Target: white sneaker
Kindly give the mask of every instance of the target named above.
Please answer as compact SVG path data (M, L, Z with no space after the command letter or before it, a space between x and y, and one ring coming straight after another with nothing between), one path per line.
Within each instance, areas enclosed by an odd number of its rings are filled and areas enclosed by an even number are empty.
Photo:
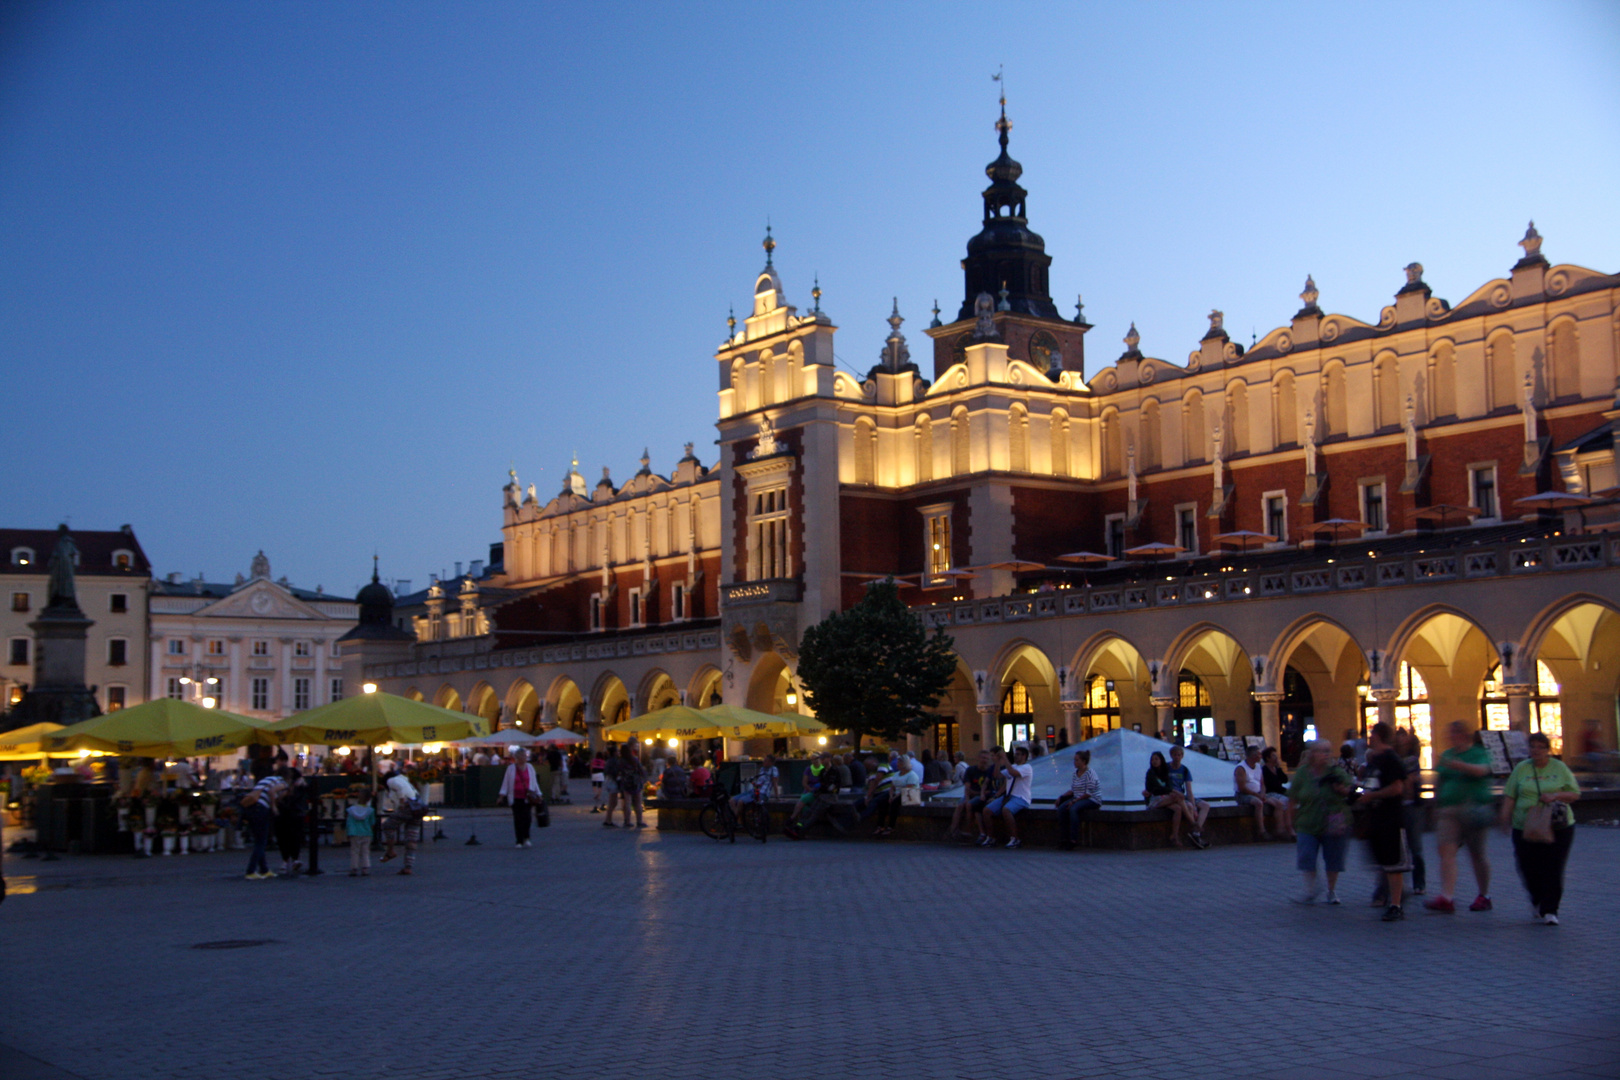
M1021 842L1019 838L1015 837L1010 839L1005 846L1008 849L1015 849L1021 847Z
M520 849L526 845L522 842L516 842L513 847Z
M532 841L526 839L522 844L522 848L532 848Z
M1542 920L1545 925L1556 926L1560 924L1559 922L1558 915L1549 913L1542 916Z
M1341 902L1335 890L1329 890L1326 895L1326 903L1330 905L1340 906Z

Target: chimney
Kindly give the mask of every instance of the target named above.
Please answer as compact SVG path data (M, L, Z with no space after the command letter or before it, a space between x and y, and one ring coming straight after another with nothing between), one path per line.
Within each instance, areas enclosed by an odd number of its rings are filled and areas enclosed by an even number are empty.
M459 579L462 575L462 562L458 561L454 562L455 570L455 576Z
M411 579L396 579L394 590L395 596L402 596L410 593Z
M469 575L476 579L482 576L484 568L484 560L472 560L469 565Z
M167 577L168 583L176 585L180 583L181 577L180 572L171 572Z

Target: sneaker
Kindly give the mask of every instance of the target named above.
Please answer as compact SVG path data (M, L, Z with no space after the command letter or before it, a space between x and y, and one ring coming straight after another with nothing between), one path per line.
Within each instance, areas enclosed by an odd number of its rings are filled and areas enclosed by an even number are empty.
M1381 917L1381 921L1390 922L1404 920L1404 910L1400 905L1389 904Z
M1200 849L1207 849L1211 844L1203 837L1201 833L1193 833L1190 837L1194 845Z
M1326 903L1333 906L1340 906L1342 902L1335 891L1329 890L1326 895Z
M414 874L412 867L403 867L398 873L402 876L409 876Z
M1476 912L1492 910L1493 906L1491 899L1487 896L1481 894L1471 903L1468 910Z
M1302 905L1314 905L1316 901L1316 894L1312 891L1292 898L1294 903Z
M602 823L603 827L612 828L616 827L614 823L610 820L606 820Z
M249 872L244 875L245 880L251 881L260 879L260 875L255 872Z
M525 848L532 848L532 840L525 840L522 846Z
M1558 915L1551 913L1547 913L1542 916L1542 921L1545 925L1554 926L1560 925Z
M1005 846L1008 849L1015 849L1021 847L1021 839L1014 837L1009 840Z
M987 835L980 838L978 842L978 846L985 847L992 846L994 842L993 838Z
M1455 912L1455 904L1450 898L1443 896L1436 896L1426 899L1423 905L1426 910L1442 913L1450 914Z
M520 849L526 846L522 841L514 843L514 848Z

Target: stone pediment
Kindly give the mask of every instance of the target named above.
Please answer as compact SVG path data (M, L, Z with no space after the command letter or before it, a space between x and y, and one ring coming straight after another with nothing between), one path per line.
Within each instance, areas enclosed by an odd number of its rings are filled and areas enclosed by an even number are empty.
M195 612L198 617L218 617L260 619L328 620L326 616L310 605L296 598L272 582L257 579L227 596Z

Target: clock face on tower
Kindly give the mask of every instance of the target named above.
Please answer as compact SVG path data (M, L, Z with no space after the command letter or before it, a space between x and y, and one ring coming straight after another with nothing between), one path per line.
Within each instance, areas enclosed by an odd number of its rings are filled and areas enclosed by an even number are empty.
M273 601L269 594L261 591L255 594L250 601L250 607L256 613L262 615L267 614L273 606Z
M1049 370L1052 366L1054 354L1058 354L1061 361L1056 340L1048 333L1044 331L1037 331L1031 338L1029 344L1029 360L1032 365L1044 371Z

